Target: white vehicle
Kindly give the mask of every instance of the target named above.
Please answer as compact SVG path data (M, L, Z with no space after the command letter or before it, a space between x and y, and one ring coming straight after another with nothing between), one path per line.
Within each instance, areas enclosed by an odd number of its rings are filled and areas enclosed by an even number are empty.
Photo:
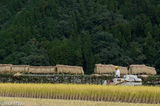
M113 79L113 83L116 85L125 85L138 86L142 85L142 79L138 78L137 75L124 75L123 78L115 78Z

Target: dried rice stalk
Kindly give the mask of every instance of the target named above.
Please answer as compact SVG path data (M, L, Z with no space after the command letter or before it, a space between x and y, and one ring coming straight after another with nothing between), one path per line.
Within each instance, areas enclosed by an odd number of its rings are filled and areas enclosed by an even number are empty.
M156 71L154 67L150 67L145 65L130 65L130 73L133 74L141 74L154 75L156 74Z
M110 74L101 74L101 76L106 76L104 77L108 76L107 77L112 75Z
M13 75L15 76L13 77L18 77L23 75L21 73L17 73Z
M139 75L138 77L142 78L146 78L150 76L146 75Z
M56 65L57 71L57 73L72 74L84 74L83 68L79 66L75 66L63 65Z
M107 65L100 64L96 64L95 66L94 73L97 74L115 74L115 70L116 71L114 67L115 66L111 64ZM128 74L128 70L127 67L118 66L120 71L120 74L125 75L123 74Z
M97 74L114 74L115 72L114 65L110 64L109 65L95 64L94 73Z
M0 64L0 73L10 73L12 65L13 64Z
M100 77L102 75L98 74L91 74L92 77Z
M52 74L56 73L56 67L54 66L30 66L29 68L29 72L32 73L44 73L42 74L49 73L47 74L52 73Z
M12 65L11 72L12 73L28 73L29 69L29 65Z
M118 66L120 71L120 74L124 75L129 74L129 72L127 68L127 67Z

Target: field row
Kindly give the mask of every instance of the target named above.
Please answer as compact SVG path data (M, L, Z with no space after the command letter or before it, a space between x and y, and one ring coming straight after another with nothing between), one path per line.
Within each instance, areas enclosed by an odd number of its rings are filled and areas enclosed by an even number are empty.
M4 97L0 97L0 105L3 106L9 105L10 106L16 106L14 105L19 106L149 106L152 104L147 104L135 103L136 104L132 103L128 103L114 102L103 102L99 101L99 102L92 101L88 101L72 100L68 100L52 99L42 99L26 98L20 98ZM160 104L153 104L151 105L154 106L160 106Z
M88 85L60 84L15 84L10 83L6 84L0 84L0 96L15 97L24 97L41 98L58 99L77 100L82 100L101 101L111 101L124 102L143 103L160 103L160 87L151 87L141 86L137 87L121 86L112 86L92 85Z

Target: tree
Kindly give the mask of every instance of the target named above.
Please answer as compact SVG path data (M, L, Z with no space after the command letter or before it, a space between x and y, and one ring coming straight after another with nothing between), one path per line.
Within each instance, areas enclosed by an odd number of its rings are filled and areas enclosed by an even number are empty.
M13 59L13 63L11 60L12 64L23 64L34 65L38 66L36 65L40 66L39 65L45 66L46 65L50 65L48 55L44 49L42 48L40 48L40 46L39 42L35 39L32 39L29 41L24 45L20 48L18 52L14 53L13 54L13 55L11 55ZM15 53L16 55L14 55Z
M70 39L65 39L62 41L56 41L56 40L50 43L48 50L48 51L50 62L53 65L59 64L72 65L82 65L82 58L81 49L79 43L75 41L73 41Z
M88 74L93 73L94 63L94 59L92 50L91 39L90 34L86 31L82 31L80 37L81 35L81 44L82 58L83 62L82 65L83 63L83 67L84 69L86 74Z
M96 61L96 63L112 64L111 63L117 64L117 63L116 59L120 57L121 54L120 49L113 37L113 35L109 33L105 32L98 32L100 33L96 33L93 37L92 40L93 38L93 45L92 45L94 52L95 56L97 57L99 61Z
M130 42L130 44L129 49L130 47L129 51L129 55L132 59L131 65L132 64L143 64L146 59L146 57L143 53L143 48L139 43L135 42Z
M153 39L151 34L149 32L145 40L144 49L144 53L146 56L146 64L150 64L150 65L154 63L155 50L155 46L154 39Z

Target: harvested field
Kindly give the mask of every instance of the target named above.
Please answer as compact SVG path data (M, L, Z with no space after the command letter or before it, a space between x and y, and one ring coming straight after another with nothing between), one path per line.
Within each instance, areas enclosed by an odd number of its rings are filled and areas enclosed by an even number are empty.
M51 99L42 99L26 98L21 98L5 97L0 97L0 105L3 106L9 105L12 106L16 106L14 105L19 106L150 106L151 104L143 104L135 103L137 104L132 103L128 103L114 102L102 102L98 101L100 102L95 101L97 102L92 101L88 101L72 100L67 100ZM151 105L154 106L160 106L159 104L153 104Z
M138 86L137 87L131 86L109 86L95 85L91 85L63 84L17 84L7 83L5 84L1 83L0 86L0 96L6 97L22 97L41 98L59 99L76 100L82 100L101 101L106 101L123 102L142 103L152 103L152 104L156 103L160 103L160 87L156 87Z

